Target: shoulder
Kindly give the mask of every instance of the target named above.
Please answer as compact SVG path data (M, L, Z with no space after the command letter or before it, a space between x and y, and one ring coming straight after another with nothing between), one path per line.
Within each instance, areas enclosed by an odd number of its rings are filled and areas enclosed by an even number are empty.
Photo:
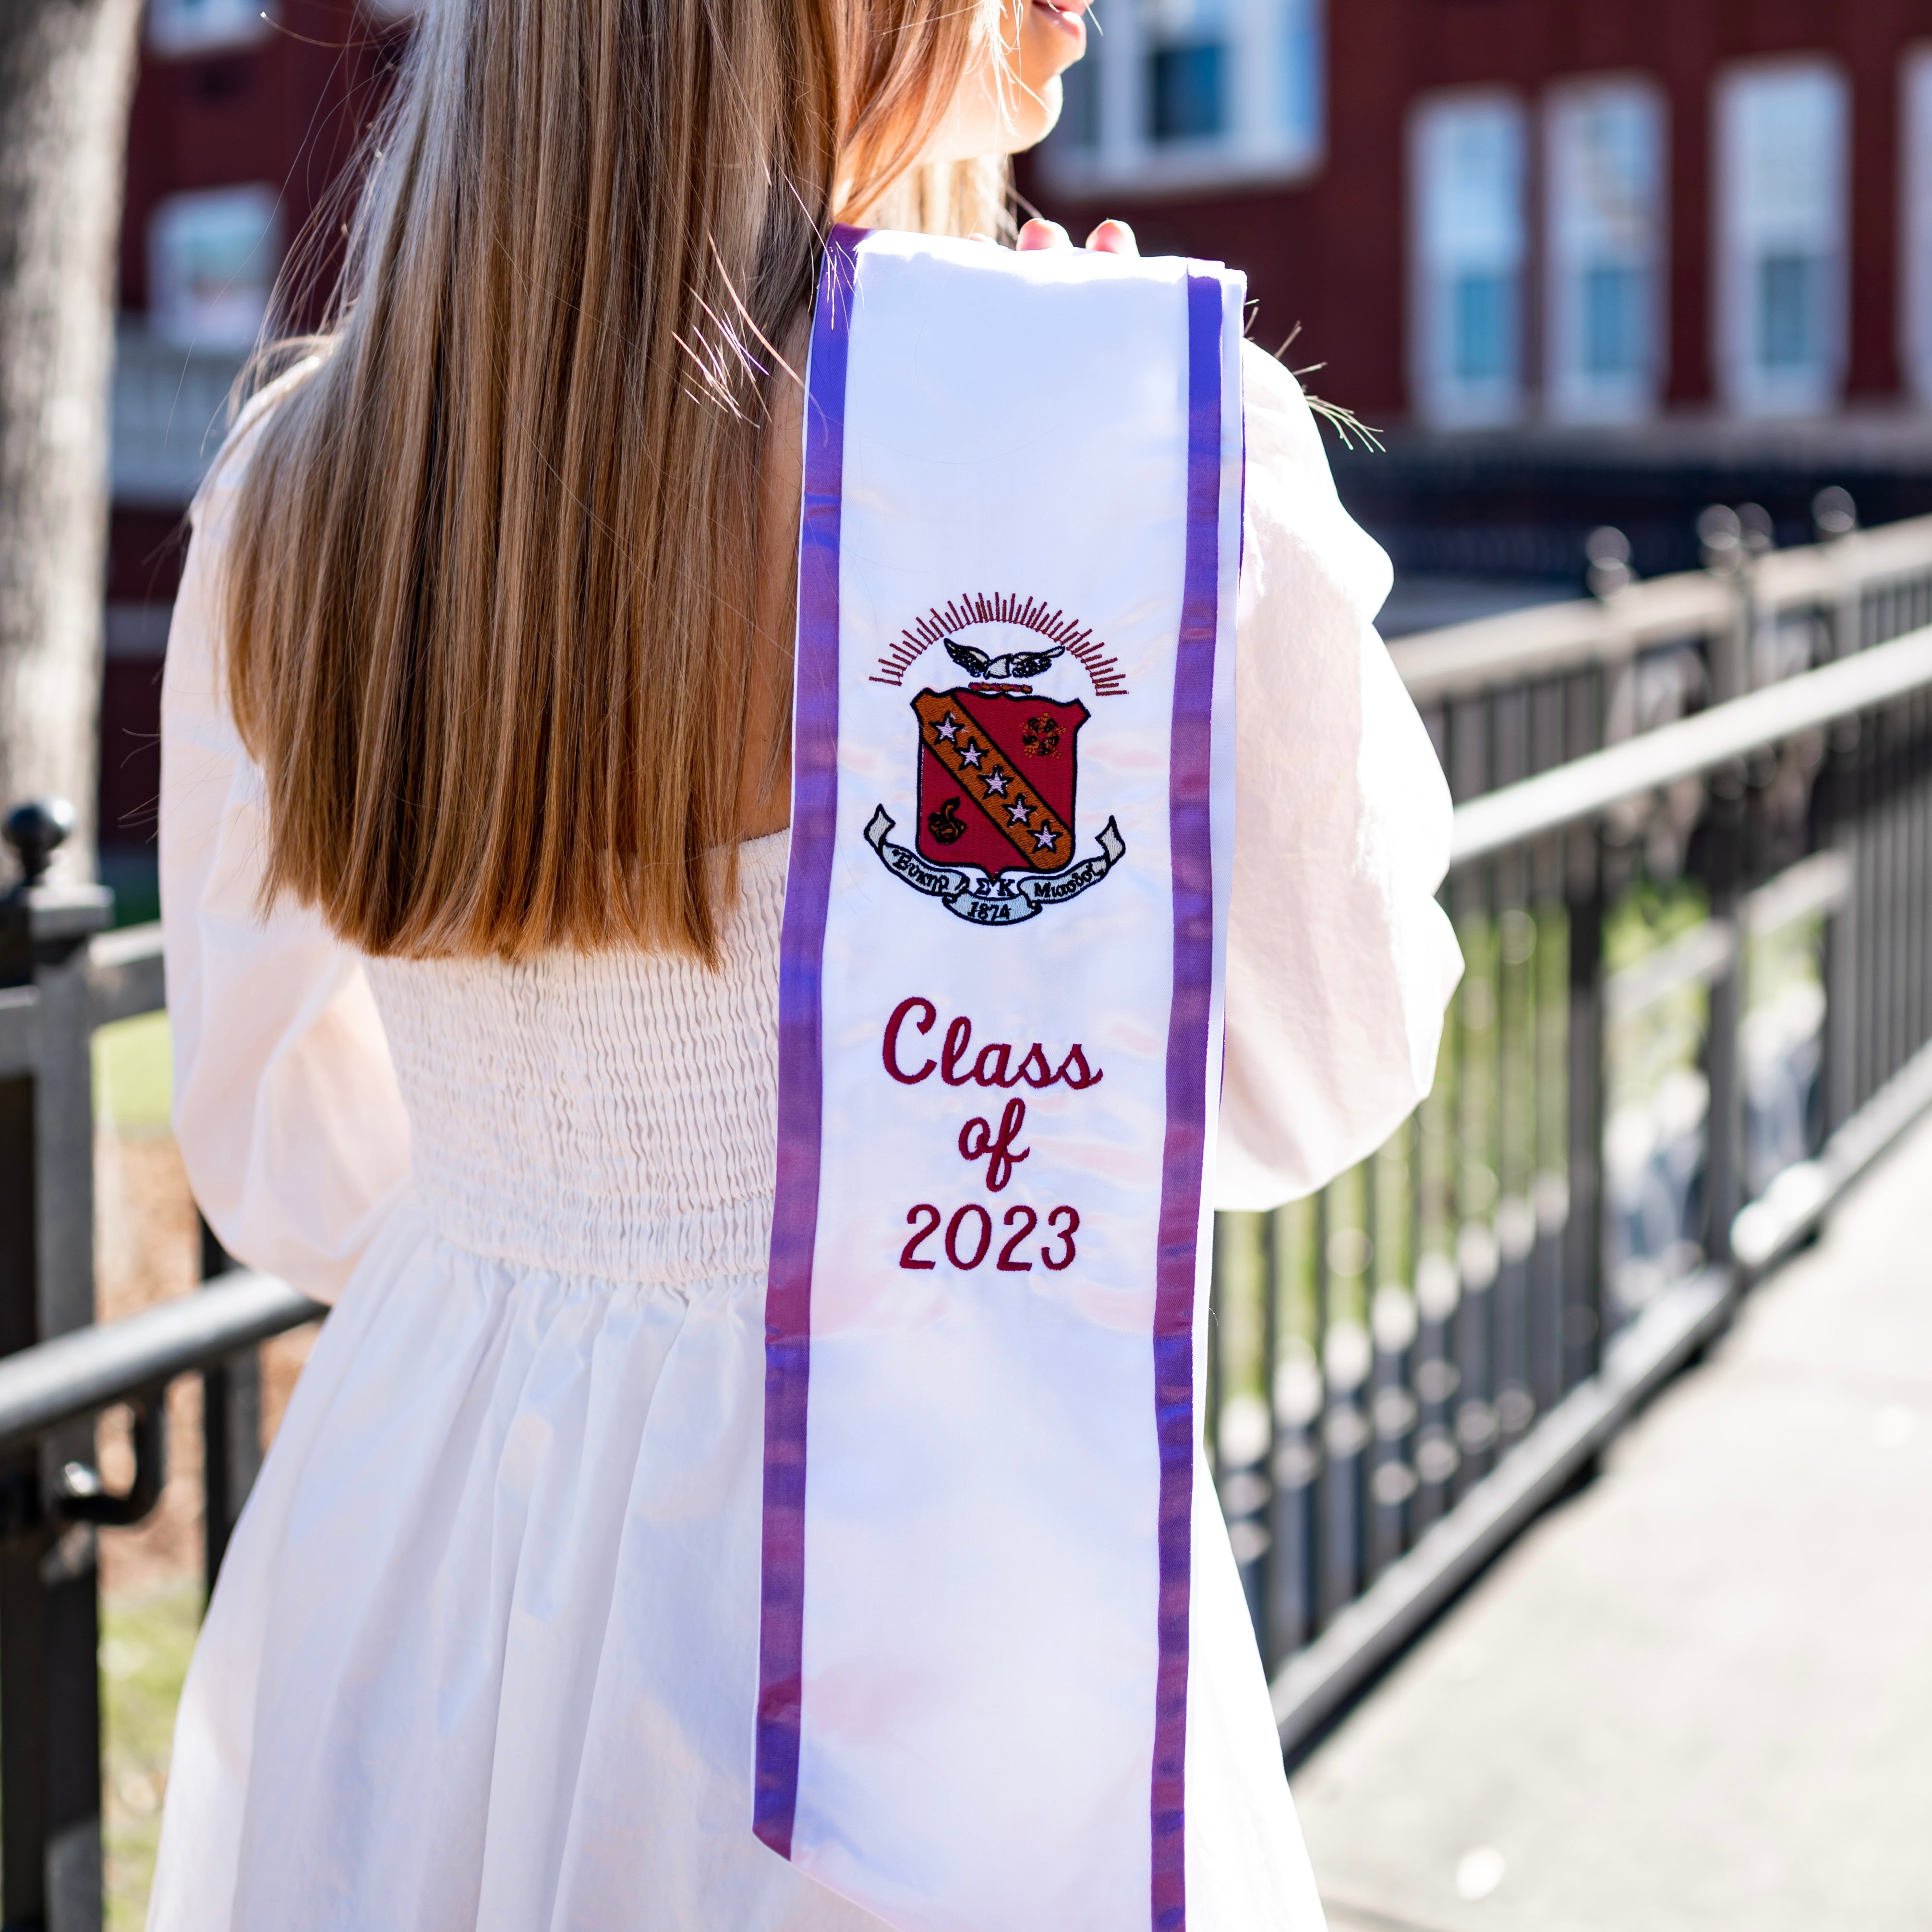
M1245 491L1246 552L1253 562L1257 586L1300 584L1310 572L1340 589L1360 622L1370 620L1387 596L1391 578L1388 559L1378 545L1354 523L1338 496L1328 453L1313 412L1294 375L1276 358L1251 343L1244 344L1243 364L1246 450Z
M224 523L249 467L258 452L269 424L322 368L326 358L319 352L304 356L243 402L189 508L189 521L196 534L206 534Z
M1318 429L1305 394L1294 375L1278 358L1250 340L1242 344L1244 406L1250 464L1302 471L1316 470L1325 482L1329 470Z

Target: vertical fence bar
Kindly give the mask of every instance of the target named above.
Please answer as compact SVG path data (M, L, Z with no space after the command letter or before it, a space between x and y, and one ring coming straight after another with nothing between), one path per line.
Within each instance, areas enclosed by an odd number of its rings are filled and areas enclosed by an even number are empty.
M1922 695L1912 706L1916 757L1913 781L1918 821L1921 829L1920 860L1916 883L1918 904L1911 957L1918 992L1918 1018L1915 1051L1932 1036L1932 700Z
M1564 1244L1571 1206L1568 1144L1567 1052L1568 1049L1569 927L1562 897L1561 872L1564 842L1559 838L1541 842L1535 862L1536 992L1537 1172L1532 1194L1537 1220L1537 1246L1532 1270L1531 1389L1538 1409L1546 1410L1559 1400L1564 1387L1563 1318Z
M1928 875L1932 873L1932 826L1929 826L1924 808L1924 777L1928 754L1924 730L1928 709L1922 697L1906 706L1907 764L1905 808L1912 834L1907 902L1904 909L1906 937L1904 950L1907 974L1907 1058L1917 1051L1932 1023L1922 966L1926 931L1926 908L1932 896Z
M1213 1266L1204 1373L1203 1448L1211 1478L1218 1484L1220 1473L1218 1438L1222 1390L1221 1317L1226 1291L1223 1264L1224 1216L1218 1212L1215 1217Z
M0 1458L0 1498L4 1498L4 1534L0 1534L0 1915L9 1927L43 1920L45 1910L45 1850L48 1828L45 1774L48 1738L46 1605L38 1573L44 1548L40 1456L31 1446ZM34 1082L25 1075L0 1083L0 1352L10 1354L33 1345L38 1334ZM23 970L0 975L13 984L32 977Z
M1462 1292L1456 1253L1460 1149L1456 1126L1456 1096L1463 1076L1460 1012L1467 986L1455 994L1444 1026L1435 1080L1418 1113L1415 1303L1419 1332L1412 1348L1412 1385L1417 1409L1413 1454L1418 1484L1409 1510L1412 1538L1424 1534L1444 1512L1456 1458L1448 1420L1456 1372L1451 1358L1453 1324ZM1454 915L1454 899L1445 888L1446 908Z
M1917 912L1924 861L1918 813L1916 777L1919 749L1914 705L1900 707L1898 800L1900 888L1893 913L1898 926L1899 1057L1901 1065L1910 1059L1920 1038L1917 992L1918 979L1912 959L1918 936Z
M98 1932L102 1921L98 1612L94 1533L83 1524L62 1525L46 1503L68 1462L92 1466L94 1432L91 1420L56 1431L6 1469L7 1516L0 1550L0 1907L8 1925L45 1926L50 1932ZM32 1081L10 1082L0 1112L0 1162L14 1178L0 1330L10 1349L86 1327L94 1320L92 1016L85 944L111 917L112 896L100 888L38 884L58 832L37 856L26 851L27 880L0 901L0 980L34 986L37 1006L36 1063Z
M1714 1262L1726 1262L1730 1257L1730 1228L1740 1206L1744 1166L1744 1094L1741 1058L1746 964L1742 932L1727 964L1711 982L1704 1061L1709 1090L1706 1162L1706 1256ZM1710 916L1738 930L1742 892L1747 776L1741 764L1714 772L1708 783L1705 860Z
M1569 859L1565 884L1568 932L1567 1053L1568 1197L1564 1244L1561 1340L1564 1392L1588 1377L1597 1366L1602 1336L1603 1200L1602 1166L1605 1103L1604 961L1606 880L1602 838L1593 830L1572 834L1567 841Z
M1318 1358L1310 1344L1301 1243L1293 1238L1299 1225L1313 1214L1314 1203L1304 1202L1274 1211L1266 1220L1266 1283L1274 1309L1270 1398L1274 1417L1268 1590L1269 1630L1264 1654L1272 1663L1286 1657L1313 1636L1316 1622L1316 1485L1320 1461L1316 1436L1322 1407Z
M1339 1404L1328 1371L1329 1344L1335 1317L1334 1272L1329 1253L1336 1226L1334 1209L1336 1184L1332 1183L1318 1195L1313 1274L1316 1284L1314 1349L1322 1402L1318 1524L1316 1612L1318 1626L1324 1627L1353 1595L1356 1521L1354 1442L1346 1424L1336 1426L1346 1403Z
M1826 1139L1849 1119L1857 1106L1857 1042L1856 1011L1859 860L1855 794L1858 739L1857 720L1844 721L1828 733L1819 810L1820 848L1837 851L1846 863L1847 897L1826 921L1823 973L1826 994L1822 1130Z
M1874 785L1876 718L1868 715L1858 721L1856 746L1848 788L1852 795L1851 810L1856 824L1856 866L1851 912L1855 937L1852 950L1857 988L1853 1004L1853 1105L1862 1106L1875 1090L1876 1060L1874 988L1876 983L1878 927L1874 903L1879 871L1871 802Z
M1453 1444L1456 1459L1451 1492L1459 1500L1484 1474L1492 1440L1495 1293L1499 1267L1495 1222L1499 1180L1498 1128L1499 979L1494 868L1486 864L1458 882L1466 974L1458 1007L1460 1018L1456 1249L1461 1293L1453 1323L1454 1385Z
M1532 1203L1535 1131L1532 980L1535 932L1525 908L1526 854L1507 854L1496 867L1498 976L1498 1200L1496 1228L1499 1267L1496 1297L1493 1425L1498 1453L1520 1438L1534 1412L1530 1391L1528 1326L1529 1273L1535 1242L1535 1217Z
M1376 1211L1372 1234L1375 1288L1367 1304L1371 1371L1364 1395L1372 1444L1368 1457L1365 1574L1371 1582L1402 1553L1413 1476L1404 1457L1404 1444L1414 1426L1414 1404L1406 1388L1408 1352L1417 1330L1412 1282L1415 1262L1415 1166L1420 1118L1412 1114L1376 1158Z
M238 1516L259 1473L262 1457L260 1351L250 1348L202 1372L203 1416L204 1572L206 1589L212 1594ZM200 1226L201 1271L204 1282L216 1279L233 1267L232 1260L204 1220Z

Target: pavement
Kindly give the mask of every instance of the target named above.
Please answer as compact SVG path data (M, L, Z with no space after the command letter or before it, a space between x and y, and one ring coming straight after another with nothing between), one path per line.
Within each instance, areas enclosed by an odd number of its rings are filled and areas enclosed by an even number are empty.
M1840 1204L1821 1240L1756 1290L1704 1364L1681 1377L1612 1445L1599 1478L1521 1538L1299 1770L1293 1787L1333 1932L1932 1932L1932 1120L1904 1139Z

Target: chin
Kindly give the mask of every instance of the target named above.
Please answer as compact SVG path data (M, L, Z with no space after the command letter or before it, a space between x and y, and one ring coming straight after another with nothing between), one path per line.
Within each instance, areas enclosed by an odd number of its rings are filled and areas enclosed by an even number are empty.
M1053 130L1060 117L1064 104L1064 90L1060 76L1056 74L1032 95L1022 99L1012 133L1012 152L1021 152L1036 145Z

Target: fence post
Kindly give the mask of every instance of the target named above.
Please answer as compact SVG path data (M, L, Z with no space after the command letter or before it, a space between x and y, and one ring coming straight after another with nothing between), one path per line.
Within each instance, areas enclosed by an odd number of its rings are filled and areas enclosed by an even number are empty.
M71 1424L0 1467L5 1502L0 1560L0 1914L8 1928L46 1927L47 1932L98 1932L102 1922L98 1613L94 1532L84 1523L61 1524L45 1501L68 1462L93 1462L93 1424ZM0 982L35 987L35 1063L32 1078L7 1082L0 1102L0 1163L7 1211L0 1240L0 1352L10 1352L88 1324L94 1320L92 1022L86 941L110 921L112 896L101 887L50 883L50 860L73 824L70 807L50 800L15 808L4 828L20 860L22 880L0 901Z
M1594 830L1569 834L1565 886L1569 928L1568 1077L1568 1210L1564 1231L1560 1334L1564 1388L1573 1388L1594 1372L1600 1360L1603 1324L1604 1214L1602 1170L1606 1093L1605 1077L1604 947L1607 878L1602 836Z
M1826 998L1821 1144L1850 1119L1866 1095L1861 1089L1858 1064L1860 903L1862 877L1859 847L1863 832L1858 812L1863 735L1861 720L1842 720L1827 733L1827 757L1818 801L1820 847L1840 853L1846 864L1850 884L1846 897L1826 921L1823 968Z
M250 1348L204 1371L202 1376L203 1398L204 1570L206 1588L212 1593L236 1522L262 1465L260 1351ZM201 1271L205 1282L217 1279L234 1264L205 1221L201 1225Z
M1710 986L1704 1066L1708 1084L1706 1175L1707 1258L1720 1264L1731 1257L1731 1228L1742 1204L1744 1169L1744 1100L1741 1045L1747 974L1747 938L1741 924L1747 776L1742 764L1713 772L1708 783L1705 844L1709 918L1730 926L1736 937L1729 963Z
M1724 628L1708 639L1708 662L1712 699L1720 702L1742 694L1749 688L1751 649L1755 626L1754 598L1750 576L1751 560L1738 512L1726 505L1712 505L1700 514L1696 526L1703 568L1732 587L1732 608Z

